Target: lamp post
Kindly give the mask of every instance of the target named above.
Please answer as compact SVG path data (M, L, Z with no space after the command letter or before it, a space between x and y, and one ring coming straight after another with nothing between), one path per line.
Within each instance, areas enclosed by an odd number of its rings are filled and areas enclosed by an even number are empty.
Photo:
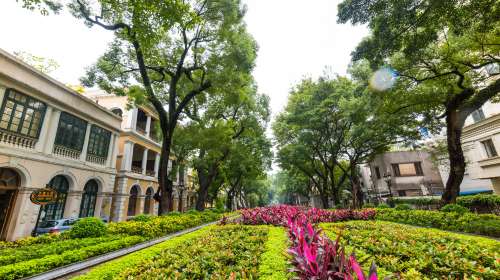
M391 191L391 186L392 180L391 182L392 177L389 170L384 174L383 178L387 185L389 190L389 195L391 199L393 198L392 189Z

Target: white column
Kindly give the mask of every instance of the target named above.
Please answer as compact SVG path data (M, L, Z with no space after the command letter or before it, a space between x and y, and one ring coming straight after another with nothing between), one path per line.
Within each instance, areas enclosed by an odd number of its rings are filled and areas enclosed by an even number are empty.
M87 152L88 150L88 146L91 129L91 123L87 123L87 125L84 142L82 151L80 155L80 160L82 161L86 161Z
M106 161L106 167L111 167L111 163L113 159L113 156L115 144L116 138L114 133L111 133L108 148L107 158Z
M6 90L6 88L2 86L0 86L0 108L2 104L3 103Z
M40 134L37 142L35 146L35 150L38 152L43 152L47 139L48 135L48 132L50 128L52 116L52 111L53 113L52 107L48 106L46 109L45 114L40 132Z
M151 125L151 116L147 115L147 119L145 133L146 131L146 137L150 138L148 137L150 137Z
M43 152L47 154L52 154L54 145L55 138L56 136L59 123L59 120L61 112L60 110L53 108L52 115L50 120L46 120L50 123L49 128L48 135L46 140Z
M156 153L155 158L155 164L154 166L155 176L157 179L159 171L160 159L160 154Z
M111 163L110 167L112 168L116 168L117 155L119 147L119 134L114 134L114 140L112 152Z
M121 169L126 171L130 171L131 169L132 162L133 152L134 143L130 141L126 141L124 145L124 149L122 159L121 165Z
M142 165L142 174L145 175L146 173L147 162L148 156L148 150L146 147L143 152Z
M136 108L132 108L134 109L129 110L128 114L128 118L127 123L128 121L127 128L129 128L135 130L136 128L137 121L138 109Z

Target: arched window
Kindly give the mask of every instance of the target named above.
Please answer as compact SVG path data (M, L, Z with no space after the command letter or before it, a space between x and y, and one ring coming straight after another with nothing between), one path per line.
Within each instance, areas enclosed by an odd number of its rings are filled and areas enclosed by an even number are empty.
M115 108L111 110L113 113L121 117L123 116L123 111L119 108Z
M135 185L131 188L130 192L127 215L130 216L135 216L136 212L136 208L137 200L139 193L139 187Z
M41 207L38 220L38 227L44 227L44 223L51 220L57 220L63 217L66 200L69 188L69 183L67 179L62 175L58 175L51 179L47 187L54 189L57 193L57 202L49 204Z
M153 201L153 199L152 201L154 191L152 187L149 187L146 192L145 200L144 205L144 214L151 214L151 205Z
M80 208L80 212L79 217L83 218L84 217L90 217L94 216L94 213L97 195L98 189L98 184L96 180L89 180L86 184L84 188L84 191L82 195L82 199Z
M8 224L12 219L12 215L14 207L16 194L19 187L21 183L21 179L19 175L15 170L7 168L0 168L0 240L5 240L7 234L7 230Z

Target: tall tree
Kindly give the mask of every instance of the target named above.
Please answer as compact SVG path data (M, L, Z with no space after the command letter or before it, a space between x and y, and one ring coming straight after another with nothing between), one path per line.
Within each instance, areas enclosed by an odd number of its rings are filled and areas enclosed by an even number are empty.
M193 99L198 96L238 87L247 83L254 64L256 52L256 45L247 32L243 21L244 9L239 0L188 0L184 1L166 0L141 1L137 0L100 0L91 2L87 0L74 0L70 7L75 16L84 20L87 25L103 28L114 33L114 39L106 53L90 68L84 81L86 86L96 84L107 92L130 96L134 101L150 103L158 113L162 135L162 146L158 179L159 187L157 195L160 201L159 214L169 211L172 201L173 183L169 178L168 163L171 153L172 139L179 119Z
M52 12L54 13L58 13L62 10L63 6L61 2L57 0L16 0L16 2L21 2L23 8L25 8L29 10L37 10L43 15L49 15L51 11Z
M461 142L462 129L466 118L475 110L479 109L485 102L497 96L500 91L499 67L500 55L500 2L496 0L435 0L423 1L401 0L346 0L339 5L338 21L342 23L367 24L371 30L371 35L362 41L353 53L353 60L368 59L374 69L388 65L396 70L398 79L394 89L386 92L385 97L393 106L394 114L411 114L417 112L433 126L437 120L444 118L446 126L448 155L450 166L450 172L442 198L443 203L455 202L465 171L465 162Z

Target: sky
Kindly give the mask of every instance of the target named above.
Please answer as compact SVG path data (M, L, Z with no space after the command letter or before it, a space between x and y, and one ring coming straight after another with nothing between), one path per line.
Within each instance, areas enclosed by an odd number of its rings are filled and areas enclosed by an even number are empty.
M271 98L271 108L274 116L281 111L286 104L288 91L304 77L316 78L327 70L329 74L345 74L350 61L350 54L355 47L368 33L367 27L336 23L337 6L340 1L328 0L242 0L247 6L246 20L248 29L258 43L259 49L254 75L261 93L268 94ZM112 33L96 27L88 28L80 21L67 14L43 16L38 12L25 10L14 0L1 0L0 9L0 29L2 36L0 40L0 47L8 52L23 51L36 55L54 59L61 66L50 75L66 84L77 84L80 77L84 75L86 67L92 64L106 49L112 38Z

